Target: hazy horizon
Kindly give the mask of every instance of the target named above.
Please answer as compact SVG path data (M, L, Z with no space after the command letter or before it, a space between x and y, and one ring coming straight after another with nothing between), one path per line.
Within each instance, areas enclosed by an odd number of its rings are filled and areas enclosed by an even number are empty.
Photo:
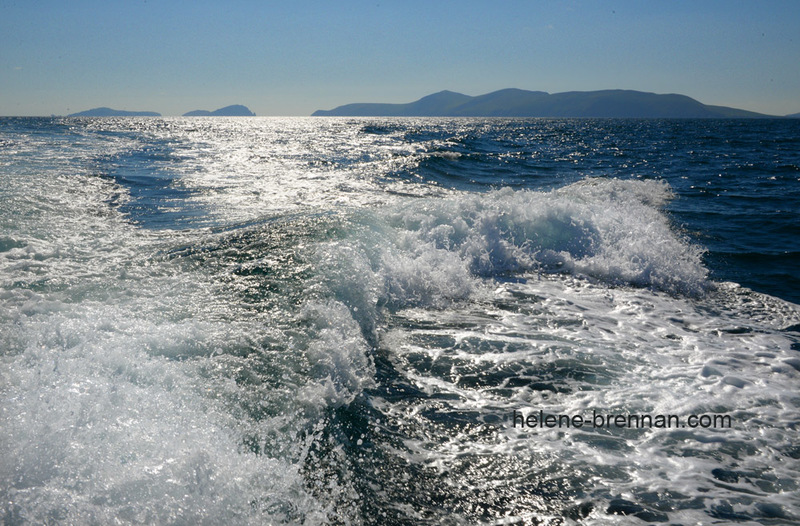
M800 20L800 3L784 1L746 2L620 2L612 4L572 1L538 3L438 2L351 2L340 4L309 2L275 5L240 0L222 5L210 2L112 5L88 0L65 4L48 1L32 4L0 3L0 115L65 115L99 107L131 111L154 111L170 117L198 109L212 110L233 104L243 104L260 116L300 116L354 102L406 103L445 89L474 96L510 87L550 93L618 89L687 95L705 104L726 106L778 116L800 112L800 39L795 36Z
M230 106L242 106L251 109L247 104L243 104L239 102L235 102L218 108L197 108L190 110L175 114L167 114L152 108L119 108L103 105L77 110L65 115L57 114L49 114L57 117L70 116L74 114L100 109L110 109L116 111L139 112L151 112L160 113L162 117L178 117L196 111L214 111L226 108ZM412 103L426 97L440 92L447 91L453 92L454 90L443 89L439 91L422 95L411 101L349 101L330 108L317 108L320 110L331 110L336 108L336 107L362 103L369 104L390 104L388 105ZM261 115L257 114L254 116L263 117L301 117L312 116L311 114L305 115ZM25 117L27 116L36 117L41 115L2 115L5 117ZM724 106L718 105L713 102L698 101L706 105L713 106ZM791 114L764 114L768 116L782 117ZM478 96L486 94L472 94L457 92L469 96ZM607 90L621 90L626 91L626 88L607 88ZM567 90L573 92L582 92L585 90ZM742 110L753 111L746 108L734 108ZM530 91L543 91L541 90L527 90ZM518 89L512 86L511 89ZM594 91L604 91L602 90L591 90Z

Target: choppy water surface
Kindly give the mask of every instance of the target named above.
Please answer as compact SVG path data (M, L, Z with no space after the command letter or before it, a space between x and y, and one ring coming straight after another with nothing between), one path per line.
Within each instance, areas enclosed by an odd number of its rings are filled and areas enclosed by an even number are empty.
M580 524L695 523L791 524L799 520L800 314L800 121L185 118L0 119L0 511L6 524ZM674 415L677 426L527 426L533 416L573 417ZM687 426L691 415L722 418L715 426Z

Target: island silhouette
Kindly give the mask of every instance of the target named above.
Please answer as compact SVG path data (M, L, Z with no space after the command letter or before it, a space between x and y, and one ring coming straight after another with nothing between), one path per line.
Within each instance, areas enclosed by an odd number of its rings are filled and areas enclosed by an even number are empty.
M540 117L563 118L780 118L775 116L729 107L704 104L688 96L679 94L660 94L630 90L575 91L551 94L546 92L509 88L477 96L471 96L447 90L432 94L410 103L351 103L328 110L316 110L311 116L434 117ZM117 110L105 106L67 115L70 117L160 117L160 113L149 111L137 111ZM256 116L253 112L244 105L234 104L213 111L205 110L194 110L183 114L184 117L213 116ZM800 118L799 113L784 116L788 118Z
M254 116L256 115L245 106L241 105L231 105L213 111L203 110L196 110L185 113L183 116Z
M118 110L106 107L99 107L68 115L68 117L106 117L133 116L140 117L144 116L151 117L158 117L162 115L156 112L146 111L134 111Z
M118 110L106 107L99 107L68 115L68 117L160 117L160 113L149 111L136 111ZM184 114L183 116L256 116L247 106L237 104L224 107L213 111L201 110L195 110Z
M541 91L532 91L510 88L478 96L471 96L447 90L432 94L410 103L400 104L378 103L360 103L348 104L329 110L316 110L311 116L404 116L415 117L430 116L453 117L463 116L476 117L629 118L763 118L771 116L730 107L707 105L685 95L675 94L659 94L630 90L575 91L551 94Z

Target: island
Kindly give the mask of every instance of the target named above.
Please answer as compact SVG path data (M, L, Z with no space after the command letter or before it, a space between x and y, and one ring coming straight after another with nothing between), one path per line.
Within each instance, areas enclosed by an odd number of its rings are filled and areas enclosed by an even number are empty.
M68 117L161 117L160 113L148 111L133 111L117 110L106 107L99 107L88 110L68 115Z
M195 110L183 114L184 117L207 116L254 116L256 115L245 106L241 105L231 105L213 111L203 110Z
M532 91L510 88L478 96L470 96L446 90L422 98L414 102L402 104L374 103L359 103L343 105L330 110L316 110L311 116L396 116L419 117L542 117L565 118L771 118L772 116L729 107L706 105L685 95L675 94L659 94L630 90L575 91L551 94L541 91Z

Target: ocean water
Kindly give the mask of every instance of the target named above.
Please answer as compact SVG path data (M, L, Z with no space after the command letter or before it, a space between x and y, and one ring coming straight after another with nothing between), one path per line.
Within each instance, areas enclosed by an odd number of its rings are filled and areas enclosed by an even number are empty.
M800 120L595 120L268 118L2 118L0 122L0 515L4 524L376 524L796 524L800 515Z

